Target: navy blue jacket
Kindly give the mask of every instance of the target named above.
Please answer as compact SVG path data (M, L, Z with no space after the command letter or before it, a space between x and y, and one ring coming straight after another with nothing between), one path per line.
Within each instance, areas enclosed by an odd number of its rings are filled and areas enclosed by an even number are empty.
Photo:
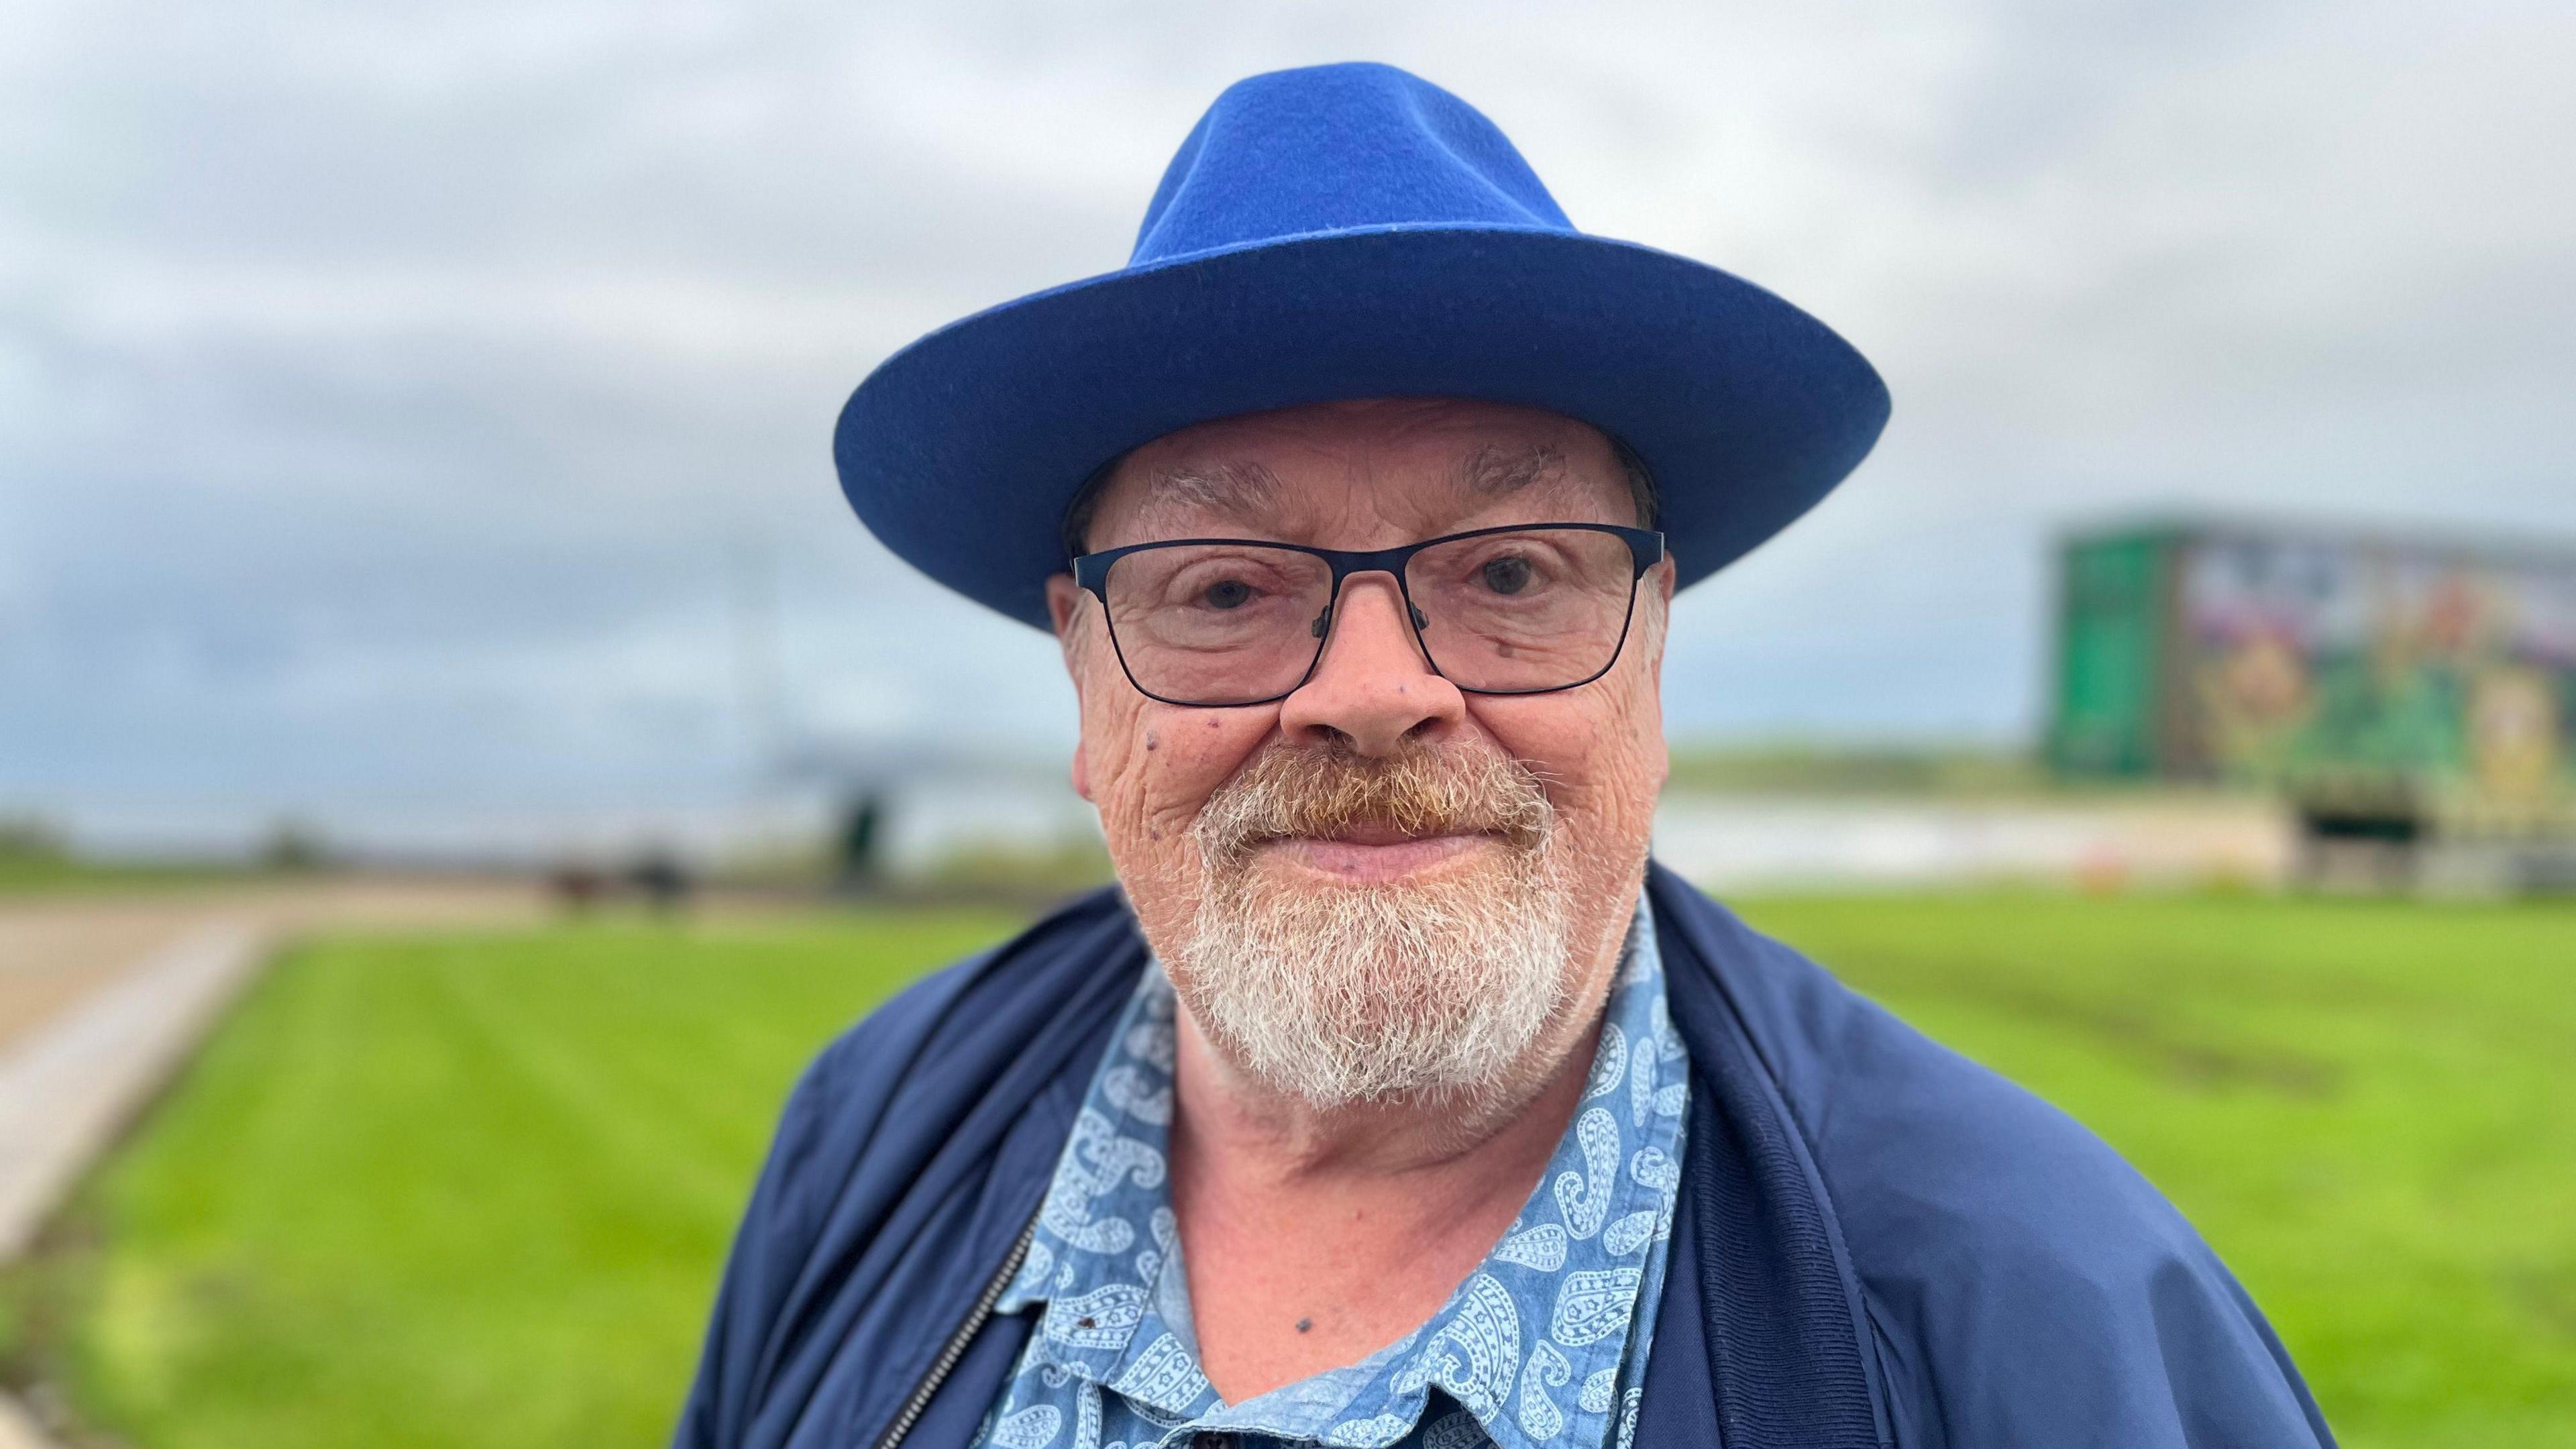
M2300 1375L2250 1299L2182 1217L2108 1147L2055 1109L1916 1033L1658 866L1648 881L1671 1009L1691 1055L1694 1100L1666 1295L1652 1346L1634 1449L2008 1449L2332 1446ZM1035 1212L1107 1034L1148 955L1121 896L1105 890L1059 911L1010 943L917 983L825 1049L793 1093L733 1249L676 1441L683 1449L869 1449L909 1415L903 1449L966 1449L1030 1330L1026 1316L982 1318L979 1302Z

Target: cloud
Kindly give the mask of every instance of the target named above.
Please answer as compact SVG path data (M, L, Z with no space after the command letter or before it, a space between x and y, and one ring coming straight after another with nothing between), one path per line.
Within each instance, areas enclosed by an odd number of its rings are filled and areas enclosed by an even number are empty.
M1369 56L1408 64L1502 121L1579 222L1735 268L1814 310L1862 344L1893 382L1898 415L1877 458L1806 523L1684 601L1668 685L1676 732L2017 733L2036 717L2049 536L2068 521L2191 504L2576 533L2563 400L2576 382L2576 190L2560 137L2576 130L2576 15L2528 0L2430 10L2389 0L2137 5L1320 5L323 4L278 0L205 10L34 0L0 22L0 796L79 814L106 799L187 798L249 818L282 800L353 812L414 800L704 801L749 788L762 729L746 675L773 670L791 731L816 736L959 732L1039 754L1064 747L1069 704L1046 641L938 593L847 520L825 458L830 419L853 382L911 336L982 305L1117 264L1168 150L1226 80L1269 66ZM775 627L740 622L745 557L784 599Z

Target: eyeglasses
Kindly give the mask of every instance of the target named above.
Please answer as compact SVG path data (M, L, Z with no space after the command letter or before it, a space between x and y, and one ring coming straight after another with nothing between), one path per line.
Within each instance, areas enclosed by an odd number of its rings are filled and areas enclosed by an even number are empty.
M1246 706L1282 699L1306 683L1320 660L1343 582L1353 574L1383 572L1396 578L1417 640L1432 668L1465 692L1501 695L1541 693L1580 687L1608 672L1624 644L1638 581L1665 556L1660 532L1589 523L1552 523L1468 531L1386 550L1353 552L1255 540L1189 539L1145 543L1076 556L1069 562L1075 583L1101 600L1116 654L1133 686L1160 703L1200 707Z

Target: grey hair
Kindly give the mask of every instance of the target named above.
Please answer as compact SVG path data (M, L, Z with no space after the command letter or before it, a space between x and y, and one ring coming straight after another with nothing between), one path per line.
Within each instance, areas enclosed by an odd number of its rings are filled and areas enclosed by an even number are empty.
M1065 510L1061 524L1061 543L1068 560L1088 551L1087 536L1104 492L1126 454L1121 453L1096 468L1083 480ZM1629 491L1639 527L1654 529L1660 522L1659 492L1653 474L1643 458L1619 437L1605 432Z
M1655 529L1660 523L1659 494L1654 476L1643 458L1618 436L1605 434L1621 467L1630 492L1639 528Z

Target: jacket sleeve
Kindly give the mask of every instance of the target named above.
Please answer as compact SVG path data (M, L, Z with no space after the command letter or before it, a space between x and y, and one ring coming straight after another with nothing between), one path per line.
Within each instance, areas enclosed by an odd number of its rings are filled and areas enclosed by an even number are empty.
M2314 1449L2334 1443L2296 1368L2251 1298L2180 1213L2106 1144L2065 1114L1855 999L1839 1042L1840 1068L1824 1097L1807 1099L1819 1156L1850 1250L1904 1449L2073 1449Z
M1896 1446L1905 1449L2316 1449L2334 1442L2295 1366L2249 1296L2182 1216L2109 1146L2060 1110L1929 1039L1843 986L1794 950L1751 931L1721 908L1680 903L1714 959L1817 1171L1858 1292Z
M1870 1245L1863 1295L1903 1449L2103 1446L2109 1449L2328 1449L2334 1442L2296 1369L2255 1305L2220 1261L2181 1224L2126 1222L2124 1242L2118 1204L2102 1215L2051 1230L2017 1231L2008 1216L1965 1225L1936 1212ZM2055 1210L2082 1209L2060 1196Z

